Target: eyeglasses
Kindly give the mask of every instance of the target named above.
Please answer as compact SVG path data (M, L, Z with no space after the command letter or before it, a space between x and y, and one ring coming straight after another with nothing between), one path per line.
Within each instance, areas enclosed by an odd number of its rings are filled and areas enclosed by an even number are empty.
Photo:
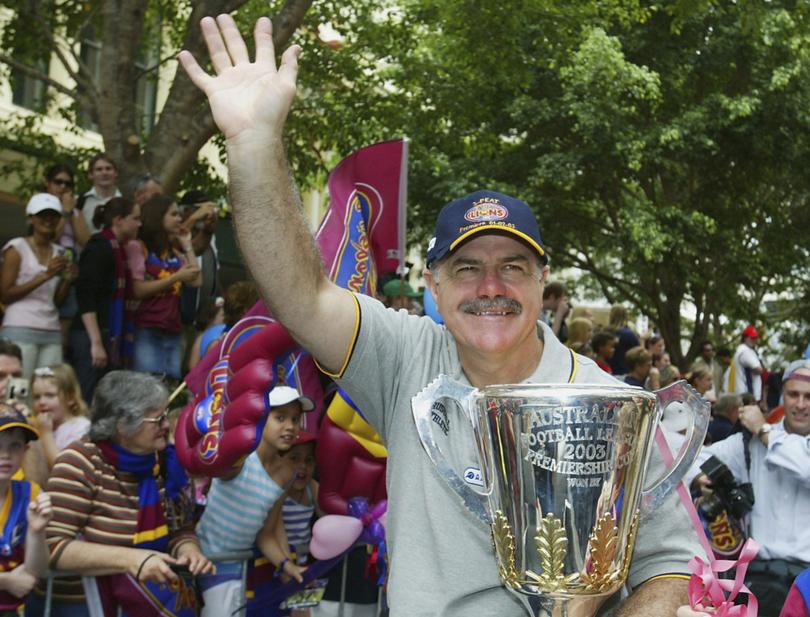
M71 188L74 186L74 182L71 180L66 180L57 178L50 181L53 182L51 183L64 187Z
M159 425L163 422L168 419L169 415L169 411L164 409L163 413L156 417L152 418L143 418L142 421L144 423L150 423L154 424Z

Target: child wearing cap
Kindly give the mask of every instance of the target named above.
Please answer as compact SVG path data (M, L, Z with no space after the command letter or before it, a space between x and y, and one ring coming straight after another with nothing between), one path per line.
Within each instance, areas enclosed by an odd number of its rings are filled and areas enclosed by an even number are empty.
M293 447L298 436L301 413L314 409L313 401L289 386L278 385L268 394L270 408L259 445L243 462L241 467L226 477L213 479L208 496L206 509L201 518L197 531L204 554L215 562L217 573L200 579L205 605L202 612L203 617L236 614L245 603L242 585L242 570L247 562L238 555L252 551L259 533L274 522L268 515L277 501L282 498L286 487L294 479L295 471L279 454ZM286 562L285 571L291 575L299 573L291 562Z
M26 480L13 480L12 476L19 470L29 441L39 439L36 430L29 425L25 417L18 407L8 402L0 402L0 617L17 615L17 610L38 579L47 573L48 553L45 537L45 527L52 517L51 504L47 493L41 492L38 486Z
M300 583L308 561L313 516L317 508L319 516L323 514L317 507L318 483L313 478L315 467L315 436L307 431L300 431L296 442L290 450L282 454L283 459L292 471L293 477L286 491L273 507L268 522L257 537L257 546L266 559L257 559L249 575L249 587L247 617L291 615L295 617L309 617L309 609L282 609L270 603L270 598L278 588L292 578Z

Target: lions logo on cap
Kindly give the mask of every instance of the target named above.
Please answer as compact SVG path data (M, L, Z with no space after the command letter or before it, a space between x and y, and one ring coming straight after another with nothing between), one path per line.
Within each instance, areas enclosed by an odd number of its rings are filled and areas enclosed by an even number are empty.
M474 222L490 222L499 221L505 219L509 216L509 211L495 199L490 197L486 197L474 203L473 207L466 212L464 217L467 221Z

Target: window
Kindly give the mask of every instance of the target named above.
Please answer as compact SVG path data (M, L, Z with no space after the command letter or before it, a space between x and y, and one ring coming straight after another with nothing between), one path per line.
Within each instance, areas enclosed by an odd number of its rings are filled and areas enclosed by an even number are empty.
M80 60L88 69L92 77L94 83L98 86L101 80L101 42L97 39L95 31L91 25L82 30L80 52ZM94 131L98 131L98 127L89 115L83 110L78 113L77 122L82 128Z
M157 90L157 71L153 70L146 74L142 74L137 81L134 104L138 131L143 134L149 134L154 126L156 118ZM83 31L80 52L80 57L82 61L88 68L96 85L100 84L101 78L101 43L92 27L88 27ZM154 30L157 34L156 41L145 41L136 61L136 71L141 72L148 69L158 62L160 47L159 43L160 27ZM98 128L87 113L81 112L78 121L79 125L90 130L98 131ZM146 32L152 32L151 28Z
M44 112L46 102L45 98L47 86L45 82L30 76L14 68L11 73L12 97L12 101L15 105L39 112ZM38 60L32 64L38 70L47 75L49 68L49 64L47 60Z

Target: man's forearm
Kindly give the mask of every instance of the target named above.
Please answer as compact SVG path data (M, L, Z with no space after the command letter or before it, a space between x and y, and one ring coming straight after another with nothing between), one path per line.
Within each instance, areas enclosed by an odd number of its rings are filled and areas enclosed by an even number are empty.
M356 319L356 303L348 293L334 285L325 275L321 256L304 218L300 200L289 172L283 145L280 140L266 140L259 148L253 144L228 144L230 184L236 230L242 253L267 307L297 341L313 355L326 370L340 371L350 346Z
M233 145L228 146L230 182L237 236L247 263L271 312L285 322L285 311L299 311L307 309L298 305L298 301L312 298L317 292L319 284L324 276L322 262L304 218L301 203L290 176L283 145L280 139L261 147Z
M688 605L688 580L677 578L664 578L651 580L638 587L622 605L615 617L674 617L679 606Z

